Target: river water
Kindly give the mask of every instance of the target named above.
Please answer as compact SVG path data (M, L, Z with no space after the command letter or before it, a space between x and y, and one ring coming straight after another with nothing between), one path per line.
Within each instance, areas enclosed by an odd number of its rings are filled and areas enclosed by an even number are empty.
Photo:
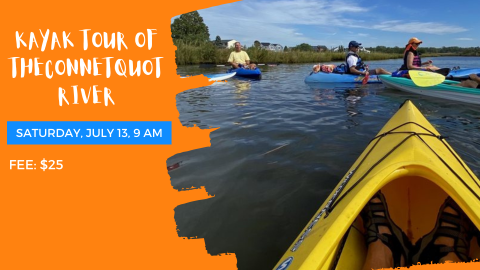
M303 80L311 70L312 64L282 65L272 67L262 66L263 80L253 81L233 78L226 82L186 91L177 95L177 104L182 124L189 127L196 125L202 128L221 127L211 134L211 147L178 154L166 161L168 165L179 164L179 168L169 171L173 188L178 189L205 186L207 192L216 197L179 206L174 210L180 237L196 237L205 239L207 249L210 254L235 253L238 261L237 267L241 270L260 269L272 269L277 262L370 141L397 110L400 104L406 99L410 99L439 131L476 174L480 177L480 106L471 105L406 93L379 85L352 86L332 85L306 85ZM480 67L480 57L443 57L431 58L438 67L454 67L471 68ZM177 73L181 75L190 75L225 72L226 68L220 67L205 69L190 66L178 68ZM394 72L400 65L401 59L369 62L370 68L381 67Z

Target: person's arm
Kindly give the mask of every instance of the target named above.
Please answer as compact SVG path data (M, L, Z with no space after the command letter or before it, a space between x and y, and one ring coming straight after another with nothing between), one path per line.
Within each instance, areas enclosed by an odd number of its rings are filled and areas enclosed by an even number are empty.
M246 65L250 65L250 59L247 53L244 51L245 59L245 61Z
M350 69L350 73L352 74L361 75L367 75L369 73L368 70L362 71L357 70L353 65L352 67L348 68Z
M422 62L422 66L428 65L432 65L433 61L431 60L429 60L427 61L423 63Z
M233 51L230 55L228 60L227 61L228 63L232 65L232 67L236 69L237 67L238 69L238 62L237 64L234 60L234 53Z

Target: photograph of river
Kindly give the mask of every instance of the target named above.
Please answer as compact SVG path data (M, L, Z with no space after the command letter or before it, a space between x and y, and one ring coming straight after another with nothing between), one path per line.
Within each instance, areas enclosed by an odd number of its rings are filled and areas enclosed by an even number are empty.
M282 64L277 66L262 66L262 80L252 80L234 77L225 82L217 82L210 86L189 90L177 95L177 106L182 124L189 127L197 126L203 129L220 127L211 134L211 147L179 154L172 157L166 162L168 166L176 164L169 172L172 185L177 190L203 186L213 198L181 205L175 209L175 219L177 223L179 236L204 238L208 252L213 255L224 253L236 253L239 269L272 269L370 141L406 99L410 99L442 135L446 136L447 140L476 175L480 175L480 106L407 93L378 84L305 84L304 79L311 72L312 64ZM432 57L436 66L474 68L480 66L480 57ZM177 73L182 76L206 73L225 73L228 67L201 68L197 66L178 66ZM393 72L400 67L402 59L369 62L370 67L380 67Z

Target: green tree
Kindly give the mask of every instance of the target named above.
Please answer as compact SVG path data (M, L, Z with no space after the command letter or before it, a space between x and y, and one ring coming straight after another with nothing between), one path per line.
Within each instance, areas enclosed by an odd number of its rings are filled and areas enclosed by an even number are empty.
M288 50L287 46L284 47L284 52L287 52L289 49Z
M306 43L302 43L302 44L296 46L295 49L299 51L311 51L313 50L311 45L310 45Z
M255 40L254 43L254 47L259 48L261 47L261 45L259 41L257 40Z
M215 43L214 43L216 47L221 47L222 44L220 36L217 35L215 41Z
M194 11L189 13L183 14L178 18L177 17L171 25L172 38L173 38L175 44L178 40L182 40L183 42L195 44L201 44L209 41L210 36L208 28L205 24L202 18L197 11Z

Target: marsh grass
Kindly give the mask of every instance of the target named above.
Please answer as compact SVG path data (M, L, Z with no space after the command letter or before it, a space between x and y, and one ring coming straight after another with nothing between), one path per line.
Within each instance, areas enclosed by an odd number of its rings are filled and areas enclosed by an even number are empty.
M253 63L283 63L287 64L300 63L314 63L337 62L345 62L345 53L339 52L316 52L296 51L278 52L270 51L254 47L251 47L246 50L250 58ZM176 52L176 61L177 65L194 65L203 63L216 64L226 64L228 57L233 49L217 49L212 43L198 44L190 44L182 42L176 42L177 49ZM403 58L402 54L386 53L373 53L360 53L360 55L364 61L381 60Z

